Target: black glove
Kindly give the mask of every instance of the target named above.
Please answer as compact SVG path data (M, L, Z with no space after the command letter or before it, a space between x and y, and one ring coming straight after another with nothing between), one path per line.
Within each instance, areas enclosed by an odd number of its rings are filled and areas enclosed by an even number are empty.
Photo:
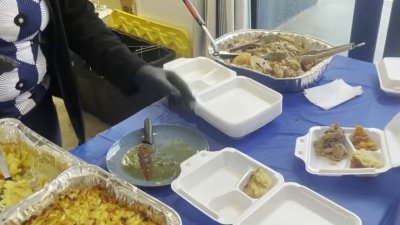
M193 111L194 98L188 86L176 73L159 68L148 65L144 65L138 72L137 77L139 82L143 82L149 85L156 90L160 91L164 95L168 95L169 105L171 107L177 107L184 110L189 111Z
M19 62L7 56L1 55L0 53L0 74L1 74L12 71L15 68L19 65Z

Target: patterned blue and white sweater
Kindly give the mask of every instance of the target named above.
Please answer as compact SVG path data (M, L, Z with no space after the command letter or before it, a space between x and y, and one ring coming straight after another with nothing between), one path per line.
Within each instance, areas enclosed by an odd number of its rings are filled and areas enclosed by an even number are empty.
M47 65L45 57L43 53L41 32L45 29L49 22L49 14L47 6L44 0L0 0L0 53L15 59L19 62L19 66L11 71L0 74L0 117L13 117L18 118L22 115L26 114L36 106L43 98L50 82L50 78L46 75L47 69Z

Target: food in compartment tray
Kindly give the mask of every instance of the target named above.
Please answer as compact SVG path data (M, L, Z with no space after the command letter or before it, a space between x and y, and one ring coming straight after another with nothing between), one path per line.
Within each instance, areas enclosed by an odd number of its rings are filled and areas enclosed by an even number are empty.
M308 42L305 37L299 37L282 34L269 34L267 35L259 35L249 40L249 38L245 38L234 40L227 44L226 49L233 49L246 43L253 43L253 44L242 49L233 51L231 52L239 54L239 55L232 59L231 63L237 65L252 69L262 73L269 74L277 78L297 77L303 74L314 66L316 64L306 64L302 65L299 60L300 56L308 51L309 44L304 43Z
M256 169L256 170L250 177L248 183L244 186L243 191L249 196L253 198L259 198L263 196L271 187L272 185L272 181L270 177L268 175L263 168L260 167Z
M39 189L47 183L51 178L53 172L59 170L50 163L46 164L46 162L38 159L37 155L34 154L33 146L22 142L18 143L0 143L2 148L4 157L13 180L5 180L2 174L0 172L0 212L4 211Z
M373 153L364 149L360 149L360 150L353 151L351 161L353 167L360 168L382 168L384 165L384 163L374 156Z
M37 216L33 216L22 225L47 225L52 224L75 225L100 225L104 224L111 225L115 224L116 225L159 225L168 224L164 214L157 212L151 207L138 202L135 202L131 204L117 200L116 196L109 193L105 188L98 186L92 186L94 187L82 188L71 188L59 194L53 204L52 204Z
M379 148L377 144L371 139L363 127L359 125L356 125L353 133L351 136L351 141L355 148L358 149L364 149L370 151L375 151Z
M321 137L314 142L314 147L316 151L317 155L336 161L340 161L345 157L346 153L346 148L344 144L345 137L345 133L338 123L331 125L324 133Z

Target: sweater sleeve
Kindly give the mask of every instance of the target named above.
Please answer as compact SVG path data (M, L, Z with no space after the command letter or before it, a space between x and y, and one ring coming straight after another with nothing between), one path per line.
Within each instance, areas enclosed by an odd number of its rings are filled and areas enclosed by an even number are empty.
M139 84L135 83L135 76L137 72L142 66L146 64L143 60L131 52L125 44L121 42L119 38L111 31L95 13L93 4L86 0L59 0L65 30L70 48L87 62L97 74L102 75L125 94L128 95L133 93L138 89Z

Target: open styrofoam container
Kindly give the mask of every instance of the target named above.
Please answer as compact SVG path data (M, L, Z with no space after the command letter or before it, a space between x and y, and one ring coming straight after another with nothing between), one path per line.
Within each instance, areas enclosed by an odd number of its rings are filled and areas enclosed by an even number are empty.
M254 131L268 123L282 113L282 95L275 91L249 78L241 76L237 76L236 72L206 57L198 57L196 58L180 58L168 63L164 64L164 69L173 71L181 77L188 85L192 92L196 101L194 109L195 113L227 135L234 138L240 138Z
M222 224L247 225L257 225L268 224L272 225L291 224L324 225L361 225L362 223L358 216L337 204L304 186L292 182L285 183L282 175L234 148L225 148L219 151L210 152L202 151L181 163L181 173L171 184L172 189L179 195L212 219ZM272 180L272 187L259 199L252 198L245 194L242 190L252 173L261 166Z
M295 155L306 163L306 170L310 173L318 175L330 176L353 175L375 175L386 171L392 168L400 166L400 113L398 113L387 125L383 131L375 128L364 128L364 129L372 140L379 146L379 150L370 152L379 160L384 163L384 166L380 168L355 168L351 166L351 152L356 150L351 142L351 136L355 128L347 127L342 127L345 133L345 146L347 151L344 159L337 162L321 156L317 156L313 143L324 134L324 132L330 127L326 126L318 126L310 128L308 133L304 136L297 138L296 142Z
M377 71L381 89L389 95L400 96L400 57L384 57L383 60L376 64Z

